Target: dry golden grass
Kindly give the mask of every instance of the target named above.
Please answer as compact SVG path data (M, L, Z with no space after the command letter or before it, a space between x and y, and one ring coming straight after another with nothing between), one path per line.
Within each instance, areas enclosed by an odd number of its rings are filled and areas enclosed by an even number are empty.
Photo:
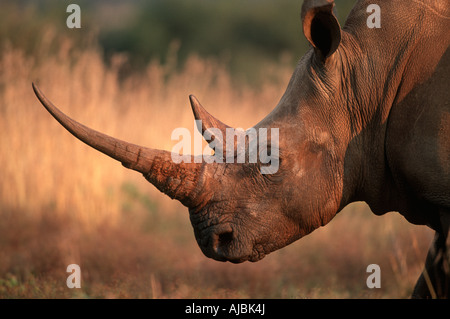
M217 62L191 57L182 71L174 73L171 61L164 66L153 62L140 74L119 82L119 67L127 61L118 55L110 67L104 64L98 47L79 52L69 40L57 39L49 31L45 40L59 42L57 53L46 50L48 43L42 43L42 51L32 59L13 47L3 49L0 59L0 296L4 298L229 298L407 298L420 272L433 233L424 227L410 225L396 213L377 218L361 203L349 206L328 225L286 248L273 253L260 262L237 265L212 261L203 256L195 241L186 208L160 194L137 173L124 169L121 165L81 143L64 130L41 106L32 92L31 82L35 81L50 99L70 116L91 127L130 142L170 150L174 143L169 137L175 127L186 127L193 130L193 119L188 102L188 95L194 93L212 114L233 126L248 127L256 123L275 106L283 91L291 72L288 68L274 65L266 65L268 75L261 88L237 87L225 69ZM82 289L66 288L66 266L72 263L80 264L82 272ZM366 288L366 266L373 263L381 265L382 289Z

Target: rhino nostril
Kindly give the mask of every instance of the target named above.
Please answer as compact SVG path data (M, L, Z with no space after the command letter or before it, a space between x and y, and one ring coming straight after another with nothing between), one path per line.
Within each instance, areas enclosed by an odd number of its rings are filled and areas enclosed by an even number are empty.
M231 230L230 232L226 232L221 234L219 234L218 241L219 247L222 246L227 246L233 239L233 234Z
M232 242L233 238L233 231L230 227L226 227L220 231L216 232L213 237L213 243L212 247L216 254L222 254L226 251L226 247Z

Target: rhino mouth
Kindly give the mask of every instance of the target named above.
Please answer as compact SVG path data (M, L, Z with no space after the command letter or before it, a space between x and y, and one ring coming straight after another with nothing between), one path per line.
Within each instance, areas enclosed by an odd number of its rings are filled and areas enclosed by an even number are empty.
M224 224L210 227L202 232L202 236L197 240L202 251L206 256L215 260L224 262L228 261L232 263L241 263L247 261L255 262L264 258L265 254L262 245L255 244L251 239L246 236L239 236L237 230L229 224Z

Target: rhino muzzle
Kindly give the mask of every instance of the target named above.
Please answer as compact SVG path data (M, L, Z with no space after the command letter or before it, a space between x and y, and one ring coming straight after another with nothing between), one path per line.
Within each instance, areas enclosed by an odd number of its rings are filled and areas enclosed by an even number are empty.
M241 263L247 261L255 262L260 260L266 255L254 247L257 247L252 241L247 238L239 237L230 224L223 224L212 227L197 237L197 241L203 253L208 257L218 261L228 261L234 263Z

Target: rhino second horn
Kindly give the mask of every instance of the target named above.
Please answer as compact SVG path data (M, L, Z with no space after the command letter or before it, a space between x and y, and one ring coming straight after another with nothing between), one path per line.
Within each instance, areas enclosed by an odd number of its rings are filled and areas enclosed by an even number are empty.
M222 145L223 153L223 158L226 159L226 148L227 142L226 138L227 134L227 129L233 129L233 128L225 124L210 114L205 109L194 95L190 95L189 97L193 113L196 120L201 120L202 127L197 127L202 135L209 129L217 129L221 131L221 136L219 136L212 134L211 140L206 142L210 143L215 140L218 139L215 144L218 145ZM234 155L237 151L237 146L234 142Z

